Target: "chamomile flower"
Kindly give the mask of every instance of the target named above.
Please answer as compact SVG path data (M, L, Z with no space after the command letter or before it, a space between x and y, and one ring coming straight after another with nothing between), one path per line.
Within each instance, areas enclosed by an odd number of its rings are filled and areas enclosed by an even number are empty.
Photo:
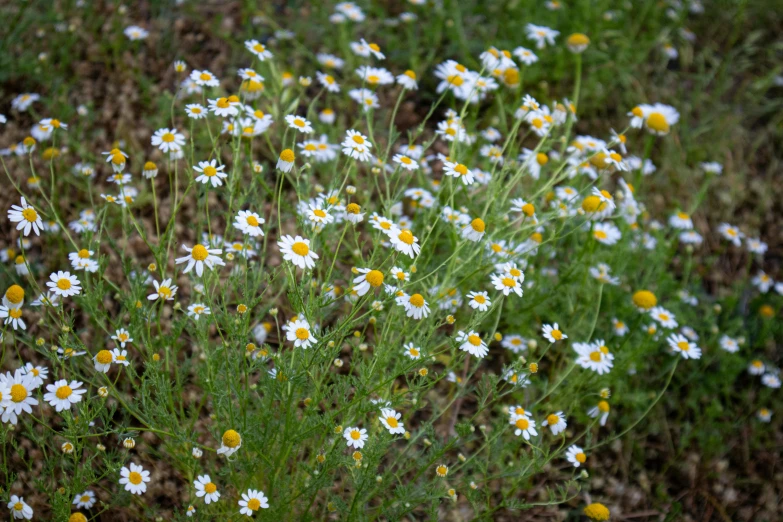
M557 412L548 415L544 421L542 422L542 426L549 426L550 429L553 435L557 435L565 430L567 426L566 418L562 411Z
M262 44L258 40L252 39L244 42L246 49L256 56L262 62L273 57L273 54Z
M97 352L93 358L95 370L100 372L107 373L109 370L114 359L112 352L108 350L104 349Z
M219 86L219 81L210 71L206 70L193 70L189 76L190 80L194 82L197 86L206 87L215 87Z
M175 129L162 128L157 130L153 135L151 139L151 145L158 148L165 153L181 150L185 143L185 136Z
M335 221L335 216L328 212L328 210L324 208L324 202L318 201L318 202L308 204L309 208L305 213L309 221L317 225L325 225Z
M360 449L363 448L368 438L367 430L356 427L346 427L343 433L343 436L345 439L348 447L352 447L356 449Z
M406 70L401 74L396 77L396 82L400 85L405 89L414 90L418 90L417 77L415 72L411 70Z
M401 418L401 414L390 408L385 408L381 410L380 419L385 428L392 434L404 434L406 430L403 423L399 419Z
M701 349L691 342L684 336L680 334L671 334L667 339L668 344L674 351L679 353L684 359L698 359L701 357L702 353Z
M221 447L217 450L217 454L221 454L227 457L232 455L241 448L242 439L239 433L233 429L229 429L224 432L221 439Z
M415 293L410 296L404 293L396 298L396 303L404 308L406 312L406 316L418 320L428 317L430 310L429 305L421 294Z
M626 335L630 331L626 323L616 318L612 318L612 324L616 335L621 337Z
M597 405L589 409L587 413L592 418L600 417L599 419L599 423L601 426L605 426L607 420L610 412L610 407L609 403L605 400L600 400Z
M568 336L559 329L558 323L554 323L553 325L545 324L542 328L542 334L550 343L554 343L568 338Z
M613 365L614 356L610 352L602 340L591 343L574 343L573 346L578 355L576 363L583 368L592 370L601 375L610 372Z
M566 454L566 459L576 468L580 467L581 465L585 464L587 457L582 448L576 445L572 445L567 449Z
M650 316L663 327L669 329L676 328L678 325L674 315L663 307L654 306L649 312Z
M420 348L414 345L415 344L411 342L404 345L404 354L411 359L415 360L419 359L422 355Z
M310 240L297 235L295 238L289 235L284 235L277 243L283 256L284 260L292 262L296 266L304 270L315 267L315 260L320 257L310 248Z
M80 509L91 509L95 504L97 500L94 491L88 490L76 495L71 503Z
M133 25L135 26L128 26L124 31L125 36L130 40L133 41L143 40L147 38L149 34L146 30L140 27Z
M466 165L459 163L446 161L444 164L444 174L461 180L464 185L471 185L474 181L474 177L472 172Z
M286 337L288 341L293 342L295 347L299 347L306 349L318 342L311 332L311 325L304 319L296 319L288 324L286 330Z
M154 293L147 296L148 300L154 301L155 300L162 299L168 301L173 300L178 288L177 286L171 284L172 280L169 278L158 283L157 281L153 280L155 291Z
M24 367L24 374L33 376L33 383L36 388L43 386L44 380L48 379L48 368L41 366L36 366L28 362Z
M211 315L211 309L205 305L201 303L195 303L188 306L188 316L194 318L197 322L201 315Z
M268 499L262 491L250 489L242 493L242 499L237 502L240 507L240 514L246 515L251 517L260 509L265 509L269 508Z
M522 282L508 273L501 274L492 274L491 281L495 289L502 292L504 296L509 296L512 292L521 298L523 294Z
M121 328L115 331L115 335L112 336L111 339L116 341L123 349L127 343L133 342L133 340L130 336L129 332L125 328Z
M353 279L353 289L360 298L371 290L379 287L383 284L384 276L381 271L368 268L359 268L357 271L359 275Z
M748 238L746 241L746 246L749 252L762 256L766 253L768 249L768 245L764 242L757 238Z
M594 239L600 243L607 245L613 245L619 241L621 237L621 232L613 223L594 223L592 230L592 235Z
M123 350L116 348L112 351L112 355L115 363L127 367L130 363L127 358L127 350Z
M655 135L662 136L668 134L672 126L676 124L679 120L679 114L677 110L670 106L657 103L651 106L646 106L644 112L644 122L645 126L649 132Z
M84 384L74 380L70 381L64 380L57 380L54 384L46 386L48 392L42 398L59 412L70 409L72 405L82 401L82 395L88 391L84 389L78 389Z
M413 171L418 169L419 165L417 161L405 155L401 154L397 154L393 157L393 161L399 165L403 169L409 171Z
M463 331L459 331L455 339L460 343L460 350L468 352L469 354L479 358L485 357L488 353L488 347L478 334L477 332L471 330L467 334Z
M466 295L470 300L468 303L471 308L476 309L482 312L486 312L491 305L491 301L486 291L480 291L476 292L471 292Z
M23 412L32 413L32 406L39 403L32 395L37 386L35 377L31 374L26 372L21 369L17 369L13 374L0 374L0 386L4 386L8 390L7 393L3 393L3 398L0 402L2 404L0 420L5 423L9 423L13 425L17 424L18 417Z
M289 127L294 129L302 133L307 134L312 133L313 129L310 122L305 118L293 115L288 115L284 118Z
M394 249L408 256L412 259L420 253L420 246L418 243L418 238L412 234L411 230L398 228L395 226L387 232L391 244Z
M130 463L129 467L125 467L121 468L120 473L121 477L119 481L119 485L124 485L124 489L133 494L140 495L146 492L147 488L147 483L150 482L150 472L145 470L141 465Z
M227 178L228 174L224 172L225 165L218 165L215 159L207 161L200 161L198 165L193 167L193 170L201 174L195 178L195 182L200 182L204 184L210 184L214 187L218 187L222 185L222 180Z
M46 283L48 288L57 295L61 297L68 297L80 294L82 289L78 278L66 271L59 271L50 274L49 281Z
M242 233L252 237L263 237L264 235L261 225L265 223L265 220L256 213L251 211L242 211L241 209L235 219L234 226L239 229Z
M461 233L462 237L470 241L477 242L481 240L485 233L486 225L484 221L480 218L475 218L463 227Z
M22 330L26 330L26 324L22 318L22 308L10 308L4 305L0 305L0 319L4 319L3 324L11 325L14 330L20 329Z
M206 504L219 501L220 493L217 488L216 484L212 482L209 475L199 475L194 482L194 486L196 491L196 496L203 499Z
M765 423L769 423L771 420L772 413L768 408L762 407L757 412L756 416L758 420Z
M31 520L34 513L33 509L24 501L24 498L16 495L11 495L7 506L13 515L13 519L22 519Z
M18 223L15 230L21 230L24 236L29 236L31 229L36 235L40 235L40 231L44 229L42 219L36 210L26 202L25 198L21 196L21 205L12 205L7 214L9 220L13 223Z
M515 409L511 414L509 421L509 424L515 427L514 434L517 436L523 436L525 440L529 440L533 436L537 436L536 423L529 415L529 414L522 409L522 414L517 414Z
M547 27L528 23L525 28L527 38L534 41L537 49L542 49L549 45L554 45L555 39L560 33L557 31Z
M187 263L183 273L189 273L194 267L198 277L202 276L204 272L204 267L212 270L217 266L224 266L225 262L218 256L223 253L221 248L208 248L201 244L196 244L194 247L190 248L183 244L182 249L189 253L188 255L175 259L175 264Z
M504 348L511 350L513 353L517 354L522 352L528 350L529 345L530 341L517 334L505 334L502 339L501 344Z
M357 131L353 130L348 130L345 138L341 145L343 153L352 158L362 161L368 161L371 157L370 149L372 148L372 144L367 138Z
M739 349L739 344L736 340L732 338L727 335L723 335L719 340L719 344L720 348L730 353L736 353Z

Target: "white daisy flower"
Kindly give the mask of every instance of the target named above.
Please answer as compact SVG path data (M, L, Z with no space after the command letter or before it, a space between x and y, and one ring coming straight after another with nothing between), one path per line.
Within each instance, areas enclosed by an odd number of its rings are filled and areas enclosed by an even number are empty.
M81 401L82 395L88 391L84 389L78 389L84 384L74 380L69 382L65 379L56 381L54 384L46 386L48 392L44 395L43 399L51 405L58 412L70 409L72 405Z
M150 472L145 470L141 465L130 463L129 467L123 467L120 471L121 477L119 481L119 485L124 485L124 489L133 494L140 495L146 492L147 487L146 483L150 482Z

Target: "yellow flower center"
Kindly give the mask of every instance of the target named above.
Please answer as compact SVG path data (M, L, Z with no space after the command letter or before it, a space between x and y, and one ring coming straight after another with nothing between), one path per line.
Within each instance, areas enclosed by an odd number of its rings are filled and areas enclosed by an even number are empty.
M69 397L72 393L72 389L69 386L65 385L66 386L62 386L57 389L55 394L58 399L65 399Z
M681 341L677 343L677 347L681 350L686 352L689 351L690 347L688 342L684 341Z
M209 177L213 177L217 175L217 171L216 167L208 166L203 169L203 174Z
M28 394L27 389L23 385L19 384L15 384L11 386L11 398L14 402L19 403L23 401L27 398Z
M600 401L597 406L599 410L600 411L605 413L610 411L610 404L606 401Z
M480 346L481 344L481 340L479 336L474 334L472 334L468 336L468 342L474 346Z
M380 271L376 270L372 270L365 275L365 280L372 286L377 288L382 284L384 280L384 276Z
M420 353L418 349L414 348L412 348L409 350L409 354L415 357L418 357Z
M204 486L204 490L207 494L211 494L216 492L217 491L217 487L214 483L210 482L205 485Z
M259 226L259 222L258 221L255 217L251 215L246 218L246 222L251 226L255 227Z
M296 254L300 256L304 256L309 253L309 249L308 245L303 242L295 242L292 246L292 251Z
M208 256L208 252L206 248L201 244L197 244L192 248L191 254L192 258L197 261L204 261Z
M161 138L163 142L170 143L175 141L175 137L173 133L167 132Z
M62 278L57 281L57 287L62 290L68 290L70 289L72 285L70 279L66 278Z
M13 505L14 510L18 511L22 511L23 509L23 504L20 502L18 502Z
M657 299L655 295L651 292L646 290L639 290L633 294L632 299L633 302L637 307L645 309L649 309L653 307L657 304Z
M472 229L477 232L482 233L485 231L485 223L482 219L478 218L474 218L476 219L472 220L471 225Z
M309 339L310 335L308 329L304 328L298 328L295 332L295 334L298 339L303 341Z
M559 417L555 414L551 414L547 416L547 421L548 425L555 425L560 421Z
M417 293L411 296L409 300L410 304L415 307L420 308L424 306L424 299L422 295Z
M390 427L394 428L398 427L399 424L397 419L394 417L390 416L385 419L387 423Z
M448 472L448 468L447 467L443 465L439 465L436 469L436 473L441 476L445 476L447 473Z
M459 75L451 75L447 77L447 82L457 87L459 87L464 84L464 79Z
M563 335L561 331L558 329L554 329L553 331L552 329L551 335L554 339L559 340L561 340Z
M601 355L602 355L601 351L597 351L590 352L589 356L590 360L594 362L599 362L601 359Z
M525 417L521 417L515 421L515 425L518 429L523 430L527 430L529 427L529 421Z
M359 440L361 436L361 433L357 430L352 430L350 433L350 437L354 440Z
M294 152L290 149L285 149L280 153L280 158L282 161L290 163L294 161L295 155L294 157Z
M101 364L107 364L111 362L112 362L112 354L110 351L106 350L100 350L96 356L96 361Z
M22 287L18 285L11 285L7 290L5 296L8 301L13 304L18 304L22 302L24 298L25 293Z
M25 220L32 223L38 220L38 215L36 211L32 208L28 207L29 208L25 208L22 212L22 215Z
M253 511L257 511L260 507L260 501L256 498L252 498L248 501L247 506L247 508Z
M664 115L660 113L656 112L650 114L647 119L647 127L653 130L658 132L665 133L669 131L669 125Z
M361 209L359 205L355 203L351 203L346 206L346 212L350 214L359 214Z
M313 212L314 215L320 218L325 218L326 216L326 212L321 209L314 209Z
M580 463L585 463L586 459L586 455L582 452L580 452L575 455L575 459Z
M603 504L597 503L592 503L584 508L583 513L589 518L593 520L600 521L608 520L610 515L609 510Z
M412 245L414 242L414 237L411 232L410 230L404 230L398 235L398 239L402 242L408 245Z
M485 304L486 302L486 298L482 295L477 295L473 297L474 301L480 304Z
M373 43L369 43L368 45L371 50L375 52L380 52L380 48L377 44Z
M222 443L226 446L230 448L234 448L239 446L241 442L241 438L238 432L232 429L225 431L222 437Z

